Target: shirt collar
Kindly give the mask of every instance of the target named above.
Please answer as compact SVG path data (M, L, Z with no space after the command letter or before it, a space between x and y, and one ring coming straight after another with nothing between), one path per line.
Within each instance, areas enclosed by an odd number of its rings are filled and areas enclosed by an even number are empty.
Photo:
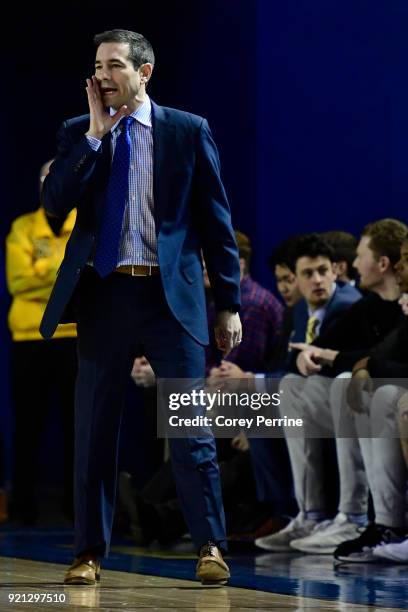
M316 310L312 310L308 307L308 314L309 318L313 316L316 319L321 323L323 321L327 307L327 305L324 306Z
M146 95L145 102L129 115L141 124L148 127L152 127L152 116L151 103L150 99L148 95ZM111 132L113 133L120 121L119 119L112 127ZM117 111L111 107L109 110L111 116L113 116Z

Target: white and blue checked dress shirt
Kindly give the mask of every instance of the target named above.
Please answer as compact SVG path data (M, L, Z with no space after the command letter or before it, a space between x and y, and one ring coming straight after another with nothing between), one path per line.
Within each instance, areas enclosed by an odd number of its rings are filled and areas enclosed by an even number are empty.
M125 210L122 227L117 266L126 265L158 265L157 244L154 216L153 185L153 143L151 102L147 95L145 102L131 115L135 120L130 128L131 144L129 176L129 190ZM111 156L113 157L116 141L119 134L119 121L112 127ZM95 138L86 136L91 147L97 151L102 142ZM111 109L111 114L115 114L115 110Z

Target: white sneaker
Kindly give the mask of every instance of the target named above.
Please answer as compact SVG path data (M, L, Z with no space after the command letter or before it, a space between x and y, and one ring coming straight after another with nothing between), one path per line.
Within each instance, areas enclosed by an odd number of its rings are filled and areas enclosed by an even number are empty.
M342 513L338 513L335 519L321 522L317 524L311 534L302 538L293 540L289 543L291 547L302 552L320 554L332 554L339 544L345 541L359 537L358 525L348 520L347 516Z
M408 563L408 538L399 543L382 544L375 547L372 552L374 556L384 559L399 563Z
M290 546L290 541L309 535L316 525L316 521L305 518L304 513L300 512L285 528L276 533L256 539L255 544L259 547L266 550L280 552L295 552Z

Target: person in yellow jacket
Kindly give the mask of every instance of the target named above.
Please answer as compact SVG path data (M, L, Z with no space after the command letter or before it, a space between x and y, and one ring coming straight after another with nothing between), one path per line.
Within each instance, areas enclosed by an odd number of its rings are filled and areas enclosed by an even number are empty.
M52 340L43 340L39 332L40 322L60 265L63 258L66 245L75 222L76 210L72 211L63 221L47 217L41 206L36 211L25 214L15 219L6 240L6 277L9 292L12 298L8 321L13 341L11 359L12 393L14 409L14 452L12 490L11 519L26 525L36 523L38 516L38 487L42 479L39 471L42 442L46 431L51 409L58 406L62 423L64 444L63 507L67 514L72 515L73 424L74 390L76 374L76 324L60 325ZM41 167L40 180L40 189L51 164L52 160Z

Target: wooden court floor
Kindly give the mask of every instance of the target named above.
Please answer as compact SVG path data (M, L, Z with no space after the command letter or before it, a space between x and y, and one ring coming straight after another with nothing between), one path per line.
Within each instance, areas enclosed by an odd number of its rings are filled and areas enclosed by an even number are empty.
M370 612L391 610L395 612L406 608L389 608L336 602L313 598L278 594L256 590L232 587L203 587L198 582L119 571L103 570L100 585L93 587L64 587L61 582L66 567L61 564L2 557L0 561L0 610L84 610L146 610L163 611L167 610L194 611L220 611L218 612L254 610L299 611L305 610Z

